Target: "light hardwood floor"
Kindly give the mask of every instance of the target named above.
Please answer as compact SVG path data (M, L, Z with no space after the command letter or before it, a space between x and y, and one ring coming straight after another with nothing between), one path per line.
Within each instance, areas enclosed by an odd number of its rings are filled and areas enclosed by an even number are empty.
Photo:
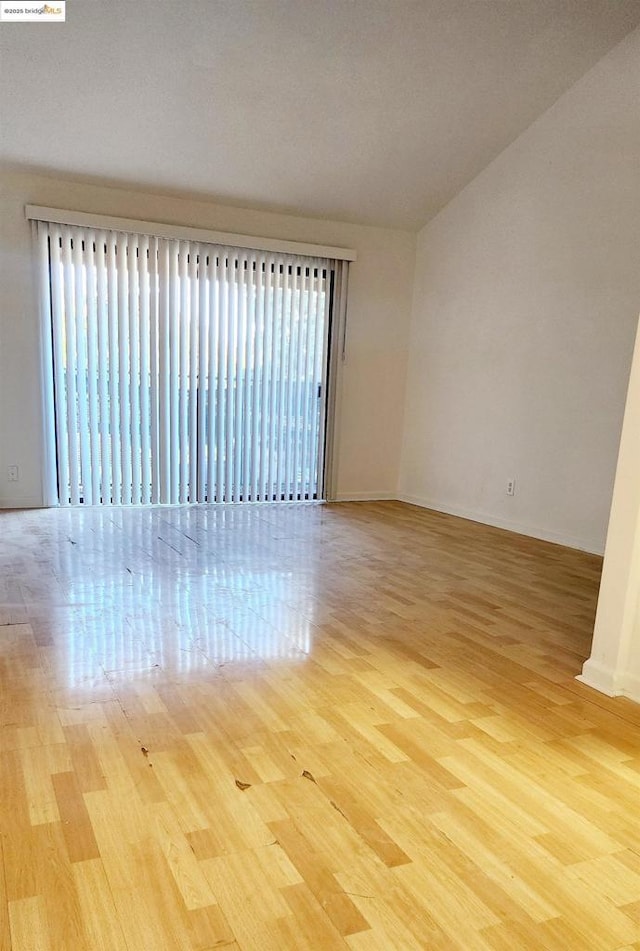
M640 948L640 708L624 700L610 700L573 680L588 653L601 561L596 557L398 503L38 511L0 514L0 767L2 860L1 951L180 951L300 949L512 951L629 951Z

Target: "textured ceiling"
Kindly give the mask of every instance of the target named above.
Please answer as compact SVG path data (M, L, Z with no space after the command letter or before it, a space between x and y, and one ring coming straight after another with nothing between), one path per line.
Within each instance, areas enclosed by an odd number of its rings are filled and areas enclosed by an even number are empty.
M66 24L0 24L1 159L8 164L166 192L204 196L223 202L380 225L419 228L573 83L640 22L640 0L180 0L69 0Z

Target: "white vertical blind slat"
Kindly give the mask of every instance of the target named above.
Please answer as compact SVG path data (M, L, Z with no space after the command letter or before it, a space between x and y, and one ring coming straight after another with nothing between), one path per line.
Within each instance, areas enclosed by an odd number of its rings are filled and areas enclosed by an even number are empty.
M180 345L179 336L180 314L179 241L172 241L169 250L169 392L170 426L169 453L170 487L168 501L173 504L178 504L179 498L180 456L179 433L180 429L179 412L179 387Z
M149 246L149 282L150 290L149 313L149 353L150 421L150 453L151 503L160 502L161 483L160 410L160 387L159 341L158 339L163 292L159 280L159 243L157 238L151 238Z
M207 502L219 501L221 467L219 446L220 442L220 431L218 423L218 405L219 349L220 280L219 270L221 253L210 248L207 263L207 292L209 321L208 328L208 367L207 390L207 431L208 439L206 451L207 463Z
M298 343L298 334L300 307L301 302L300 269L297 265L292 270L291 303L291 313L288 360L286 379L286 414L285 439L285 499L296 499L295 488L294 457L297 438L297 428L295 420L295 397L296 377L295 372Z
M140 257L140 239L133 235L129 243L128 255L129 289L129 329L130 351L130 419L132 482L132 502L139 504L142 500L141 432L141 419L140 332L141 317L139 307Z
M107 279L106 236L104 232L99 232L95 239L96 288L97 322L97 375L99 408L100 481L100 501L107 505L111 500L111 489L112 475L109 439L109 391L108 386L109 364L109 336L107 306Z
M198 366L199 327L200 323L198 283L198 265L200 246L192 244L190 250L188 279L189 283L190 305L189 346L188 411L189 416L188 422L189 462L187 499L192 502L197 501L198 471Z
M307 353L306 370L308 377L307 413L309 422L305 430L304 457L307 468L305 478L306 486L312 486L317 491L315 475L315 459L316 455L319 424L318 415L319 407L324 400L324 389L322 380L319 380L316 371L316 350L317 324L324 316L324 307L322 294L323 283L326 286L327 278L323 281L322 272L319 268L314 277L308 305L310 313L307 329ZM314 496L309 490L309 499ZM323 433L320 438L324 439ZM327 298L329 294L325 291ZM328 313L326 317L328 323Z
M170 492L171 488L170 445L170 362L169 358L170 314L169 269L169 243L159 241L158 270L159 296L158 346L159 352L158 375L159 424L159 485L158 502L166 503L171 501Z
M315 354L314 377L323 394L323 398L314 400L314 430L316 435L310 455L311 463L311 471L310 478L317 487L318 494L324 494L323 477L323 469L325 454L325 414L328 403L327 398L328 385L327 370L328 334L321 332L321 327L329 325L331 302L327 278L324 296L318 295L317 307L319 316L315 323ZM342 263L338 261L338 265L342 270Z
M237 376L237 351L238 329L237 322L234 318L236 313L237 301L237 279L238 253L234 251L229 254L229 266L226 287L224 321L225 325L226 341L225 359L226 367L225 450L226 471L225 476L225 490L224 501L235 501L234 456L235 391Z
M190 308L191 299L189 289L188 262L191 252L190 245L181 242L178 261L180 294L180 305L177 317L177 338L179 349L179 365L178 400L179 414L178 437L179 469L179 484L178 497L181 504L188 502L189 459L189 442L188 423L189 417L188 396L188 379Z
M210 453L215 453L215 478L214 483L215 491L209 495L209 501L216 501L220 502L225 500L225 430L224 426L226 405L225 383L226 371L225 350L227 343L225 323L225 302L227 290L226 249L222 249L217 253L212 253L215 260L214 283L212 289L214 304L212 319L214 327L213 343L214 349L214 371L210 381L210 424L215 437L210 441L209 448Z
M49 252L50 260L52 320L52 330L55 408L58 424L55 428L57 441L58 491L60 505L68 505L70 501L70 487L69 450L66 423L68 417L67 410L67 396L65 362L64 328L65 322L63 268L61 250L61 235L59 227L53 226L51 230Z
M93 500L90 459L90 448L91 436L88 424L88 364L86 323L87 319L86 280L86 258L84 252L84 231L77 229L73 237L73 264L75 292L74 307L76 338L75 372L76 394L78 411L77 424L77 440L80 463L80 482L79 489L82 501L92 505Z
M86 297L86 329L88 404L88 430L90 465L84 481L90 483L92 502L97 503L101 502L101 465L98 386L98 346L97 333L98 327L97 304L97 282L95 236L91 233L87 233L85 241Z
M77 383L77 325L75 311L75 270L73 266L72 231L68 230L63 236L63 255L65 334L64 333L65 347L64 362L66 379L67 403L66 433L68 442L69 474L69 496L72 505L80 504L80 455L78 437Z
M246 305L245 290L246 268L246 252L238 253L233 312L236 318L232 320L235 334L234 345L235 361L234 410L231 418L233 422L233 442L234 480L233 501L237 502L242 501L243 459L243 426L245 409L244 402L244 387L243 383L245 369L244 365L246 332Z
M246 402L246 381L249 370L247 363L248 316L247 297L247 270L249 266L249 260L246 252L239 256L236 311L237 317L235 322L238 332L236 351L236 383L235 390L236 404L234 416L234 460L235 480L234 501L246 500L244 493L244 471L251 462L247 457L248 449L244 441L245 424L248 413Z
M322 280L321 273L319 270L313 282L313 287L309 299L310 317L307 330L308 337L307 352L308 398L308 406L307 410L309 422L306 428L304 451L307 468L306 475L306 485L316 487L315 473L318 432L318 408L320 401L317 387L323 386L316 373L317 325L319 320L323 315L324 309L322 303ZM309 498L313 497L310 490Z
M269 445L269 454L267 464L267 473L266 492L268 498L278 499L279 495L278 491L277 464L279 441L279 428L278 423L280 408L279 394L280 388L279 383L280 377L281 357L284 335L283 293L284 269L282 257L278 256L274 266L272 308L270 319L272 324L271 339L271 357L269 366L271 377L269 392L269 407L268 412L270 433L268 441Z
M58 497L56 469L56 437L55 426L50 423L55 417L55 393L52 330L53 305L49 263L50 258L49 247L50 226L46 223L34 221L31 226L35 252L40 304L40 350L42 377L42 404L44 428L43 435L43 501L46 506L54 504Z
M258 313L258 296L262 283L262 269L264 256L252 251L247 253L247 263L245 293L246 332L245 337L244 360L243 399L245 408L242 437L243 447L242 470L242 500L249 501L256 501L254 486L255 480L254 474L260 465L259 448L253 437L256 426L255 416L261 411L256 398L256 391L259 386L260 374L257 357L258 347L258 331L257 327Z
M286 475L286 454L287 372L288 356L289 352L292 316L292 277L290 265L285 261L283 272L283 282L281 300L282 317L281 330L281 342L278 369L278 403L277 430L278 434L275 461L275 467L276 499L287 499Z
M255 281L255 291L252 315L254 329L252 392L251 432L249 439L253 450L253 465L251 469L250 492L251 501L258 501L260 497L260 485L259 476L263 456L260 438L261 408L261 400L263 381L264 289L265 269L266 263L259 255L256 260Z
M261 401L261 410L262 414L260 436L259 499L265 501L271 498L268 486L270 459L272 443L272 434L270 422L270 405L272 390L271 376L273 371L273 319L274 307L273 303L274 293L273 286L276 264L276 258L270 254L266 259L264 268L265 272L265 282L262 296L261 313L264 327L262 351L263 355Z
M215 246L194 242L45 224L35 235L41 269L49 268L40 290L50 325L49 359L44 353L43 365L51 378L48 416L53 416L49 456L56 455L57 480L51 479L51 494L63 504L125 504L297 500L319 497L324 444L324 420L331 269L329 261Z
M255 385L256 368L255 363L255 317L256 305L255 294L257 270L260 268L255 256L252 252L247 257L247 273L245 286L246 304L246 332L245 341L243 401L245 410L244 415L243 440L243 471L242 500L247 501L252 501L252 473L257 466L256 447L252 437L253 416L255 411L253 392Z
M139 333L140 346L139 355L140 391L140 444L141 464L140 468L141 486L141 503L149 503L151 498L151 428L150 405L150 351L151 339L150 318L149 237L144 235L140 240L139 249L139 312L140 316Z
M197 461L198 477L197 502L204 502L207 498L207 487L208 467L211 444L207 442L207 422L210 356L209 345L210 298L209 251L201 245L199 251L198 279L199 311L198 334L199 332L198 401L197 443L200 448Z
M217 501L231 501L231 497L228 493L232 483L232 460L230 448L229 423L231 407L231 385L232 365L230 368L229 350L232 344L229 331L229 299L231 292L231 270L234 266L232 255L225 248L221 254L220 267L221 275L218 283L219 309L219 320L217 396L217 434L218 474Z
M305 330L309 320L308 305L311 268L307 268L303 266L300 281L299 313L297 325L298 339L296 349L296 363L294 385L294 398L293 403L296 422L296 434L293 447L293 488L294 498L298 500L304 497L304 486L301 471L301 459L306 419L303 403L303 396L306 391L307 377L305 370L306 336Z
M116 253L117 236L113 233L107 233L107 313L109 340L109 414L112 469L112 502L119 505L122 501L122 484L119 397L118 288Z
M119 399L120 421L120 446L122 466L122 504L132 504L132 450L130 437L131 425L130 384L129 298L129 283L128 252L129 236L120 234L117 243L118 328L119 340Z

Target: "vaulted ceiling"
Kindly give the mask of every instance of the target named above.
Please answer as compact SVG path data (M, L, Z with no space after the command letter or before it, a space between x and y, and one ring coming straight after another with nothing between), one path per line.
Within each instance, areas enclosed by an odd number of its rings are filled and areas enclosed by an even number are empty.
M174 0L69 0L65 24L0 23L1 153L2 162L87 180L98 180L170 193L204 196L222 202L337 219L415 229L431 217L573 83L640 22L640 0Z

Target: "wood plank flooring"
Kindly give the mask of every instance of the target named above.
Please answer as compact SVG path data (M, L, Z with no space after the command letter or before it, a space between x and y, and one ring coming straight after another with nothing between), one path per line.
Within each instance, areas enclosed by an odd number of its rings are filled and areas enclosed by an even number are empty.
M398 503L64 510L0 513L0 951L179 951L309 949L476 951L628 951L640 949L640 708L627 701L608 699L574 680L589 649L600 568L596 557Z

